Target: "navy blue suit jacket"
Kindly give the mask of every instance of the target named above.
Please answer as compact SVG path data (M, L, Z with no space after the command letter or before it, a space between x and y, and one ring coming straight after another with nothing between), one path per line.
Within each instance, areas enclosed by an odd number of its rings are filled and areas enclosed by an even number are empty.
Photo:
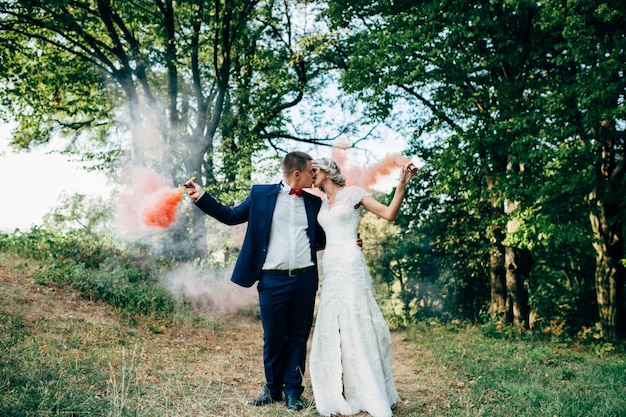
M250 287L260 279L262 267L266 258L269 240L272 217L280 187L280 184L256 185L252 187L249 195L244 202L235 207L228 207L220 203L206 192L195 203L202 211L227 225L234 225L248 222L247 229L242 247L234 268L231 281L244 287ZM325 244L325 234L316 219L321 205L321 198L305 192L301 195L304 200L308 223L308 234L311 244L311 253L312 261L317 265L316 250L324 248Z

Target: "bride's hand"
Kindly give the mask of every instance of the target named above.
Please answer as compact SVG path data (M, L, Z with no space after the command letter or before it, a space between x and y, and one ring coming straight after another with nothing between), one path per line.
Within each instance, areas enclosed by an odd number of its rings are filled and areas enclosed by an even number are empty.
M402 169L400 175L400 181L405 184L413 177L417 171L417 166L416 168L412 161L408 161L403 164Z

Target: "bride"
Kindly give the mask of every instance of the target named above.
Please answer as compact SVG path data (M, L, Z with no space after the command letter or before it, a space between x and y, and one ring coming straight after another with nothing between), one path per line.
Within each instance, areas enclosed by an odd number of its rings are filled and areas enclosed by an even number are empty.
M335 414L350 415L365 411L374 417L392 417L392 406L400 400L395 387L391 369L391 339L389 329L375 300L367 266L361 249L354 245L361 217L360 206L384 219L394 220L400 208L406 185L414 173L408 168L412 165L408 161L402 168L400 180L391 203L387 206L379 202L361 187L346 187L344 178L335 162L327 157L312 162L316 171L315 186L326 193L317 220L326 233L327 242L322 261L322 282L320 300L312 342L309 365L314 398L318 412L326 417Z

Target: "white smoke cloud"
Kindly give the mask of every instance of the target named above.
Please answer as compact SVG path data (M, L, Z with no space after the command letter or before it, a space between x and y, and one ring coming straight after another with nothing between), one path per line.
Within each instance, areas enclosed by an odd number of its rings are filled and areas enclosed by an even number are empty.
M195 308L201 311L212 315L227 316L232 315L243 309L249 308L258 304L258 293L255 286L249 288L245 288L231 282L230 278L232 271L232 267L225 270L220 273L214 273L210 271L202 270L193 265L185 265L163 276L162 285L173 294L176 299L188 301Z

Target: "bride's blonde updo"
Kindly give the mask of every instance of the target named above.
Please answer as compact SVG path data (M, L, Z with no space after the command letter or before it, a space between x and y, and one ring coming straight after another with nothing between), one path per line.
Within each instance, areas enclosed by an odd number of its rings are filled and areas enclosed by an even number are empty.
M345 186L345 177L341 173L340 169L336 162L329 158L321 158L319 159L315 159L312 163L314 168L317 168L325 172L328 178L335 183L340 186Z

